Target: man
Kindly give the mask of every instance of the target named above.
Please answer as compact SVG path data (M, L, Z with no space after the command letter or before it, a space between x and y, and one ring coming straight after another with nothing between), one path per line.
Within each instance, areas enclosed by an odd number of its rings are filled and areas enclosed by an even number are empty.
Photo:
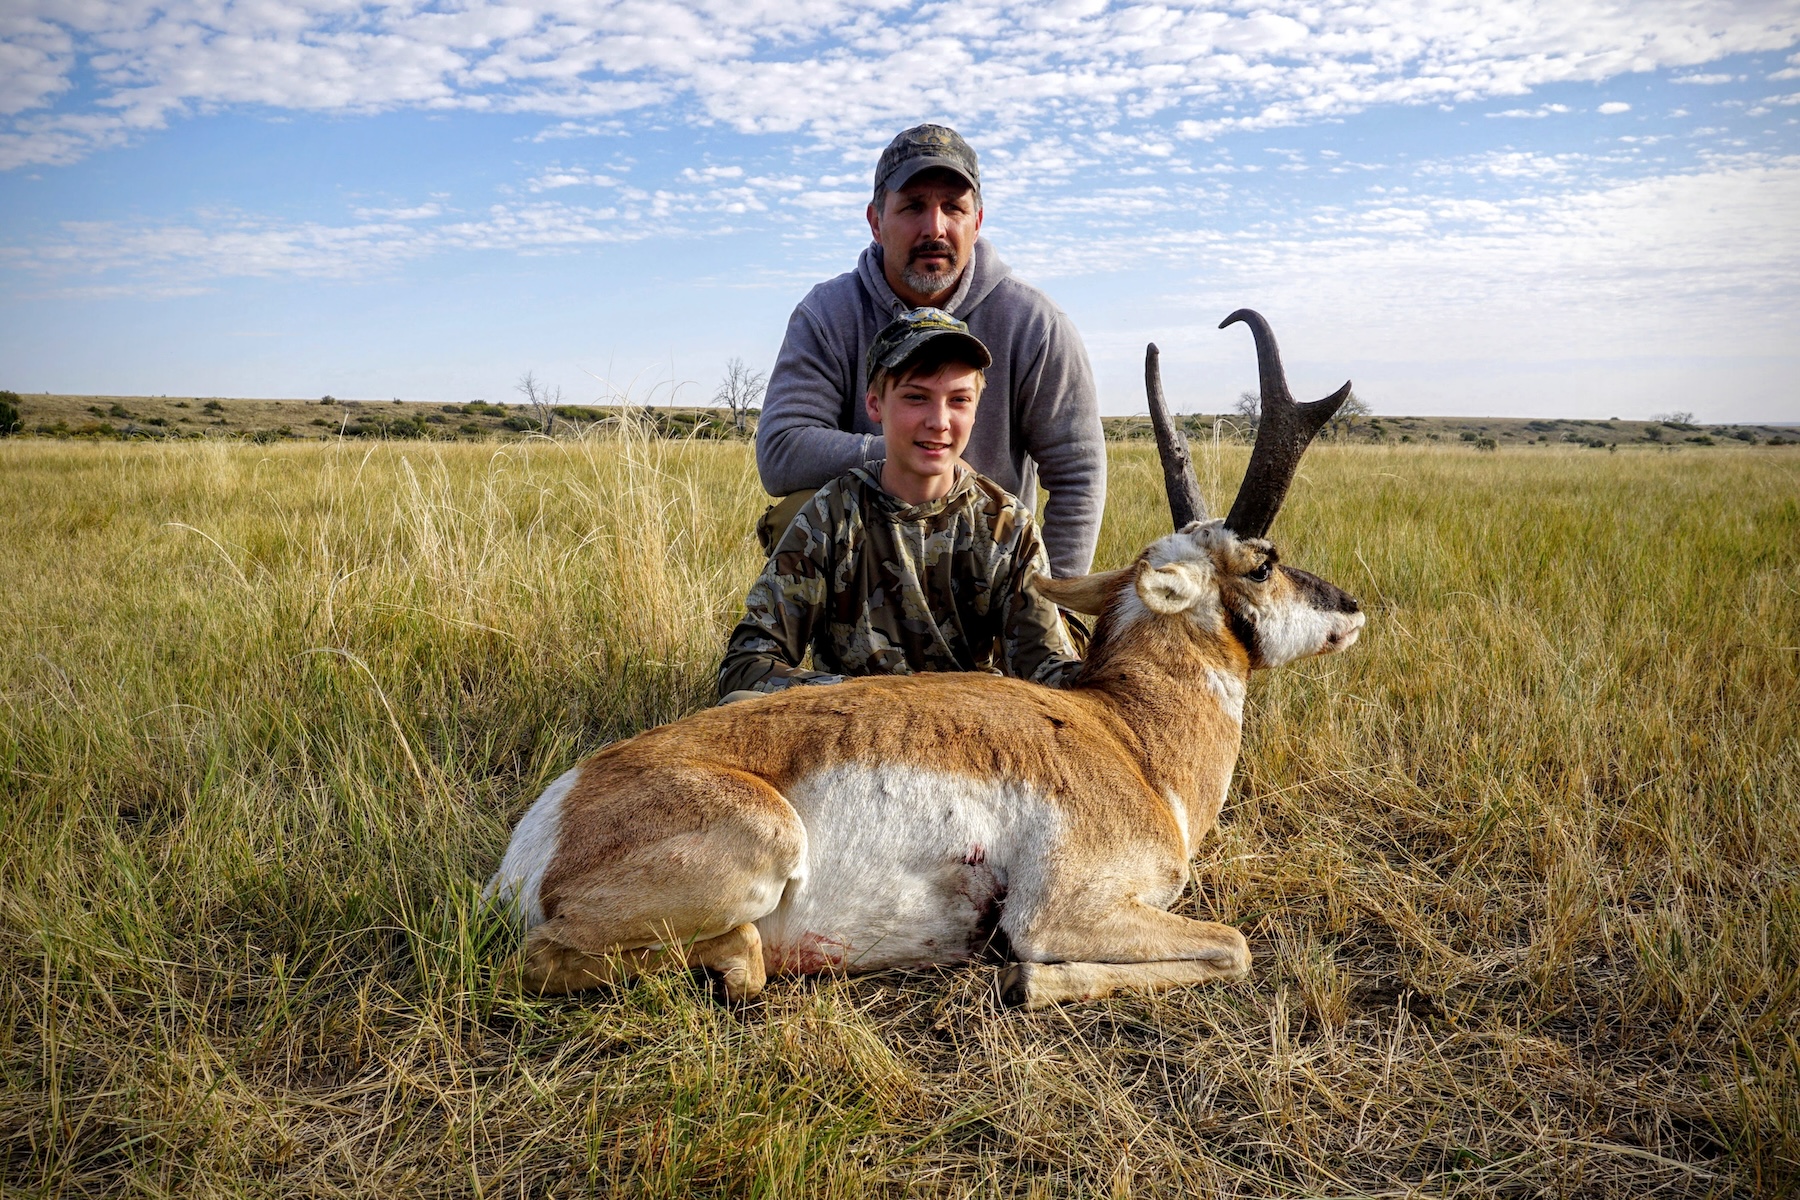
M868 460L882 459L889 453L864 405L863 363L877 333L900 313L927 305L961 318L994 355L986 377L991 399L982 406L967 449L967 462L1032 508L1040 481L1050 493L1042 530L1054 575L1084 574L1091 565L1105 499L1106 463L1094 385L1082 343L1071 322L1043 293L1016 278L979 233L983 218L977 155L954 130L921 124L894 137L878 162L867 218L873 238L854 270L816 286L795 309L768 386L757 435L757 460L763 486L773 496L803 493ZM768 540L775 539L804 496L772 509Z
M1070 679L1081 664L1056 608L1031 585L1049 567L1031 515L1012 495L964 465L961 457L978 422L990 353L963 323L934 308L906 312L880 331L870 352L863 413L884 436L886 459L856 466L816 491L792 519L750 593L721 665L718 687L724 702L796 685L837 683L849 675L991 670L1056 686ZM814 669L800 667L810 648Z

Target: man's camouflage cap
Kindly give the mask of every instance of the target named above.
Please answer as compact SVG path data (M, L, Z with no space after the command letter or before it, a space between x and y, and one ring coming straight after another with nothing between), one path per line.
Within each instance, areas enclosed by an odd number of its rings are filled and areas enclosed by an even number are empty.
M885 148L876 167L874 185L876 190L897 191L919 172L936 167L946 168L962 176L975 190L981 189L977 154L956 131L948 127L932 124L922 124L901 132Z
M991 354L982 342L971 333L967 324L938 308L920 307L902 314L882 329L869 349L866 364L866 378L872 380L878 370L894 371L917 356L927 344L945 338L954 339L954 344L965 353L962 361L983 371L992 364Z

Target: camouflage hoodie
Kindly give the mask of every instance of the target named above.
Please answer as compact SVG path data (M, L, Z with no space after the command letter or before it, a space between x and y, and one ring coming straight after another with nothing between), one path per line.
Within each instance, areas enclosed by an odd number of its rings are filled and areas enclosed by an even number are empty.
M748 595L746 615L733 632L719 674L720 696L741 689L770 692L797 684L837 683L847 676L945 671L991 671L1058 686L1071 679L1081 663L1056 608L1028 583L1050 569L1032 515L997 483L965 469L946 498L911 506L880 488L881 461L850 470L822 487L792 521ZM810 645L815 670L799 667Z

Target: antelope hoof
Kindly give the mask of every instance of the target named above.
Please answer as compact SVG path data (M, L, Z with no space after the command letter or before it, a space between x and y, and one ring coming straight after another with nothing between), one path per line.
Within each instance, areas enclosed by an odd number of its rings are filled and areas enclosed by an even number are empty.
M1040 965L1032 962L1016 962L1009 965L1000 975L998 985L1001 1002L1006 1005L1031 1010L1054 1002L1042 996L1040 989L1033 986Z
M727 1003L742 1003L756 999L764 989L764 978L753 978L751 971L743 967L734 967L713 973L719 992ZM758 977L762 972L755 972Z

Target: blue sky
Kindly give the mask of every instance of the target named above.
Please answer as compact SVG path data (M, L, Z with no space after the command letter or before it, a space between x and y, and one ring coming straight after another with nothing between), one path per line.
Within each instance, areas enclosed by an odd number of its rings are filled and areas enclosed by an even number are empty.
M1607 417L1689 410L1708 420L1800 420L1800 9L1789 3L1589 2L1289 4L689 2L661 0L368 4L340 0L10 0L0 28L0 387L34 391L505 400L528 368L572 401L707 402L729 356L767 368L793 305L810 285L854 263L874 158L895 130L925 119L955 124L983 156L987 236L1017 273L1046 289L1082 329L1108 413L1140 411L1143 343L1161 344L1171 398L1186 410L1221 410L1255 380L1248 335L1214 327L1234 307L1258 307L1275 323L1297 392L1321 395L1349 376L1377 412Z

